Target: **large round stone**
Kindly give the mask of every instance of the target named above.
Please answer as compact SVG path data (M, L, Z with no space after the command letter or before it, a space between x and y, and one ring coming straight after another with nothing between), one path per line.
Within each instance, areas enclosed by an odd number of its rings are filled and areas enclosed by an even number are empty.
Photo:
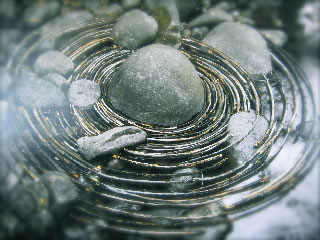
M113 106L121 112L131 118L147 124L155 124L163 126L176 126L189 120L201 110L204 103L204 90L201 79L193 66L186 56L177 50L170 47L158 44L155 44L142 48L129 57L121 66L115 74L110 84L108 95Z

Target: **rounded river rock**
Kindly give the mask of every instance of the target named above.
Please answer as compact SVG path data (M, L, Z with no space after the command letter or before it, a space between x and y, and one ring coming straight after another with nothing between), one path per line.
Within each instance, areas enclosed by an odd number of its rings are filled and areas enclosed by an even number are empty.
M158 44L153 44L139 50L129 57L120 67L111 81L108 93L111 102L114 107L121 112L131 118L147 124L155 124L163 126L176 126L186 122L202 110L204 102L204 89L200 78L197 72L187 57L177 50L167 46Z
M126 48L130 49L134 49L139 47L148 42L156 37L158 30L158 25L155 19L147 14L140 10L131 10L119 18L112 31L113 36L116 44L118 44Z
M253 28L246 25L237 23L226 22L221 24L220 24L211 31L208 34L203 40L203 42L213 47L218 49L228 56L235 60L241 66L251 74L265 74L271 71L272 67L270 54L265 41L259 32Z

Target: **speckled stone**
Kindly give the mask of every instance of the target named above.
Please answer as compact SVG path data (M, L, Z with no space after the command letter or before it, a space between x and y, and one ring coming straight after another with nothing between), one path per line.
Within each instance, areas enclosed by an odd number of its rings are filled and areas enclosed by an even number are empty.
M36 60L34 64L34 71L40 74L57 73L58 73L62 75L65 75L73 71L74 67L74 65L72 61L66 56L62 53L57 51L49 51L40 55Z
M112 33L115 43L125 48L132 49L138 48L148 42L149 42L155 38L158 30L158 25L155 19L147 14L140 10L131 10L120 17L119 19L113 28Z
M204 102L204 91L201 80L191 62L179 51L167 46L158 44L154 44L140 49L128 58L120 67L112 79L108 93L112 105L118 110L129 117L144 123L166 126L175 126L186 122L202 110Z
M72 82L69 88L68 93L68 98L70 103L78 107L83 108L88 108L92 106L97 102L101 95L101 93L100 86L96 83L92 81L83 79L81 80L77 80Z
M266 74L272 70L270 54L267 47L266 42L260 34L260 33L253 28L243 24L227 22L220 24L211 31L208 34L203 40L203 42L213 47L218 49L233 59L237 62L245 69L251 74Z
M98 156L112 154L126 147L133 146L143 142L147 140L147 134L142 130L136 127L127 126L125 127L117 127L105 132L100 134L100 135L89 137L88 136L80 138L77 142L79 151L87 160L91 160Z
M231 138L229 141L232 144L236 144L232 146L231 151L236 160L241 164L247 162L254 155L258 148L255 148L255 144L261 139L266 132L268 128L269 123L264 117L256 115L252 110L251 112L240 112L235 114L231 116L228 126L228 128ZM241 142L235 143L242 139L244 139ZM249 132L250 134L246 136Z
M44 23L44 21L45 21L55 16L59 12L60 8L61 7L59 2L57 1L49 1L51 2L47 2L35 3L25 9L23 15L23 21L25 25L32 28L37 27Z

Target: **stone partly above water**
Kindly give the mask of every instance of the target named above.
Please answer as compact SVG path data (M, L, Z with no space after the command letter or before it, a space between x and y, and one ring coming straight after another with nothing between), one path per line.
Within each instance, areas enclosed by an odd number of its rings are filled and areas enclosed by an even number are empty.
M37 73L42 74L54 73L58 73L62 75L65 75L73 71L74 67L74 65L72 61L66 56L62 53L58 51L48 51L39 56L35 62L34 67L34 69Z
M91 160L98 156L104 155L113 154L122 149L126 147L133 146L146 141L147 137L147 133L137 127L127 126L125 127L117 127L103 133L97 136L88 137L88 136L80 138L77 142L79 151L87 160Z
M177 50L167 46L158 44L153 44L139 50L128 58L120 67L111 81L108 93L111 102L114 107L121 112L131 118L147 124L155 124L163 126L175 126L187 122L195 115L200 112L204 103L204 89L200 78L196 70L187 57Z
M246 25L237 23L228 22L220 24L211 31L208 34L203 40L203 42L213 47L218 49L228 56L230 57L251 74L265 74L271 71L272 67L270 54L265 41L258 31Z
M251 112L240 112L235 114L231 116L228 126L229 134L230 132L231 139L229 140L231 144L236 144L232 146L231 151L236 160L241 164L242 164L249 160L256 153L257 149L254 145L263 137L267 130L269 125L268 121L263 117L255 114L252 110ZM236 142L241 141L238 143Z
M101 93L100 86L95 82L88 80L77 80L73 82L72 82L68 91L68 98L70 103L78 107L84 108L88 108L90 107L97 102L101 95Z
M147 14L140 10L131 10L119 18L112 31L112 33L115 43L123 47L130 49L135 49L152 40L156 37L158 30L158 24L155 19Z

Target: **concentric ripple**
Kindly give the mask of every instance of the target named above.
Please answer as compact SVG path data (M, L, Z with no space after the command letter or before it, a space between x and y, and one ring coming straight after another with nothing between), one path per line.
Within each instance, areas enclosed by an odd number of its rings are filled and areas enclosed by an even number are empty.
M71 105L64 108L28 108L11 98L15 120L10 127L15 129L15 133L10 133L9 145L13 156L31 167L39 174L48 170L58 170L66 173L76 182L84 194L73 217L97 224L112 230L134 233L142 233L157 236L195 234L199 233L198 224L213 224L222 220L214 216L200 216L196 218L181 216L159 216L153 213L153 209L174 208L186 211L218 200L222 202L225 212L233 219L258 208L276 198L289 189L305 174L312 164L316 150L311 128L309 139L303 139L299 136L306 123L315 120L313 97L310 86L303 74L286 53L269 43L274 70L266 76L251 76L233 60L219 51L193 39L183 38L179 50L189 58L202 80L206 93L205 105L200 113L187 123L176 127L163 127L141 123L127 117L113 108L106 94L111 78L117 69L133 51L122 49L114 44L111 35L112 25L107 25L102 21L95 21L71 28L48 38L55 41L57 49L69 57L74 63L76 68L68 80L87 79L97 82L101 88L103 96L91 109L83 110ZM113 156L104 156L93 162L86 162L77 150L77 139L87 135L96 135L114 127L133 125L145 130L148 134L147 142L136 147L127 148ZM249 160L242 164L233 157L230 150L234 146L229 143L230 134L227 127L231 116L236 113L250 111L263 116L269 121L269 126L264 136L256 144L255 152ZM35 32L26 39L15 53L8 66L17 79L23 67L32 65L40 44L48 39L38 39L39 33ZM188 174L176 174L178 169L192 168L192 181L177 180L176 176ZM122 168L115 168L110 166L109 162L116 159ZM188 188L171 189L174 184L187 184ZM285 155L294 150L294 158Z

